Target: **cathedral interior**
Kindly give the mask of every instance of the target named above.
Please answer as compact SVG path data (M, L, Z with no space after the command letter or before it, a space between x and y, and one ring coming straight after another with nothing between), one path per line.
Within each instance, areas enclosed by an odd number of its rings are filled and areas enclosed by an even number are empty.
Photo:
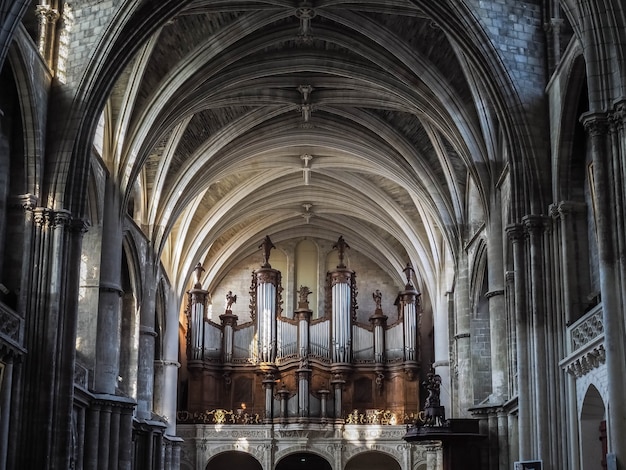
M626 470L626 112L626 3L615 0L0 0L0 469L149 470Z

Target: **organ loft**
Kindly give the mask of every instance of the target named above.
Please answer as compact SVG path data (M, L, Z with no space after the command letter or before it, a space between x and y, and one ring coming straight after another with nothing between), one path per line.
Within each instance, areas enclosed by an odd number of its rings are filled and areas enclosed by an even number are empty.
M238 296L228 290L224 312L214 320L207 316L209 295L199 282L203 268L199 263L195 269L195 283L187 298L186 364L188 372L185 407L178 413L179 422L256 424L281 423L334 423L399 425L414 422L420 405L420 345L419 336L420 294L412 283L413 269L409 263L405 269L406 285L398 292L390 312L383 312L381 290L371 292L373 311L359 311L358 274L345 264L346 252L350 247L341 236L333 246L338 260L336 267L326 273L325 282L319 288L319 295L323 296L323 311L315 315L309 302L311 287L301 284L295 293L283 288L281 272L270 265L270 256L273 244L267 236L260 247L263 251L263 262L252 274L248 317L240 319L232 310ZM284 310L284 296L293 296L297 299L291 312Z

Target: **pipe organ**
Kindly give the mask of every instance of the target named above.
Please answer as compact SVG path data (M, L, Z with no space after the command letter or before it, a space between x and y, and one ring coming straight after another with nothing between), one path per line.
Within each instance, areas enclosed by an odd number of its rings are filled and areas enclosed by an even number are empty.
M335 247L339 254L339 263L336 269L328 273L325 297L330 304L324 309L327 314L314 319L308 301L309 287L299 286L297 308L286 314L281 309L281 272L270 266L269 255L274 246L267 236L262 244L264 259L261 267L253 272L251 290L250 320L238 325L238 316L231 311L237 297L228 291L225 312L219 316L220 325L206 318L208 292L202 289L200 278L202 266L196 266L196 281L188 296L187 321L188 411L204 412L207 407L236 410L255 410L264 422L323 422L344 419L356 410L391 409L396 413L411 415L419 410L419 344L418 337L419 293L411 281L412 269L406 268L407 283L396 299L397 312L383 312L381 299L382 295L378 289L372 294L375 307L366 324L357 320L357 290L355 273L344 264L345 249L349 248L341 236Z

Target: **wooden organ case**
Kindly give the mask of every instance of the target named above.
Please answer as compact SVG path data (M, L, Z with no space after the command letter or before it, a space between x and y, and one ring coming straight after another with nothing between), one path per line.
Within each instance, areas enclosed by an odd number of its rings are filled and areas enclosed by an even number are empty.
M344 264L344 252L348 246L341 236L334 246L339 252L339 265L326 276L324 315L313 320L308 298L311 292L307 286L299 286L297 306L289 317L281 311L282 301L281 272L270 267L269 258L272 242L267 236L262 245L265 254L263 266L253 272L250 294L251 321L241 324L230 308L237 298L230 291L227 296L225 312L219 316L220 323L209 320L206 313L208 293L200 286L201 265L196 266L196 284L188 293L186 311L188 323L186 347L188 375L186 409L179 413L179 420L210 423L254 424L291 423L405 424L414 422L420 406L420 382L419 326L420 296L411 279L413 270L409 264L405 270L407 281L404 289L398 293L395 304L398 309L397 321L389 325L381 307L380 290L372 294L376 306L366 325L357 321L357 275Z

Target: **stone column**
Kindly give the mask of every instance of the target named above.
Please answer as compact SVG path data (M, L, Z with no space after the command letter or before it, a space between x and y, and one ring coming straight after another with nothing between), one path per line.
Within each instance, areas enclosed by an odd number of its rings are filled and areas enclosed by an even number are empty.
M450 355L450 333L449 322L451 317L454 313L454 301L452 292L447 292L445 297L439 299L438 305L433 305L434 327L434 349L435 359L432 365L435 373L441 377L442 381L442 390L440 396L441 405L451 410L452 403L451 388Z
M588 113L582 117L582 122L586 129L590 140L594 179L593 183L596 197L596 223L600 264L599 276L603 309L604 336L604 344L606 352L606 365L608 377L608 402L611 404L608 419L611 431L609 435L609 448L617 457L617 468L626 468L626 402L623 397L626 389L626 357L624 339L624 320L622 305L624 298L620 296L621 288L619 281L618 255L615 238L614 228L618 222L614 218L622 217L622 213L616 215L614 211L618 202L612 199L611 188L615 187L611 177L614 170L611 156L607 147L608 119L606 113Z
M11 410L12 381L13 379L13 358L9 356L1 358L4 365L4 370L0 370L1 381L0 382L0 465L0 469L7 469L7 465L9 436L9 426Z
M166 328L164 332L162 359L155 361L155 380L154 403L154 411L159 415L166 419L167 423L166 435L171 436L176 436L176 416L177 394L178 370L180 366L178 359L179 306L179 300L172 289L167 293L166 312Z
M508 414L505 409L499 408L497 411L498 456L498 464L497 468L500 470L509 470L510 468L509 450L508 423Z
M488 264L488 290L486 297L488 301L490 332L492 380L492 394L489 400L494 404L503 402L511 396L508 387L508 379L509 373L507 352L508 348L508 341L507 320L504 293L504 264L503 231L501 215L501 200L497 192L492 196L491 209L489 213L488 228L487 260Z
M111 403L104 400L100 406L99 434L98 449L98 461L97 470L109 470L109 459L114 457L110 455L111 429Z
M546 462L554 461L550 456L550 433L548 420L544 419L545 413L545 407L548 402L548 380L547 375L548 351L546 345L546 330L548 326L547 310L544 300L544 284L546 277L543 262L543 238L545 227L545 221L542 216L528 215L523 220L528 235L529 255L530 309L532 313L532 362L535 366L532 370L531 381L534 385L533 404L532 414L534 423L535 457Z
M118 470L131 470L132 466L132 450L134 443L132 439L134 403L130 400L119 400L116 406L120 407L120 423L119 442L120 442L118 454Z
M100 428L100 406L96 403L92 403L86 414L85 434L84 455L84 470L96 470L98 467L98 448Z
M528 321L528 314L526 310L526 288L525 275L526 269L524 243L524 232L521 224L507 226L506 230L513 246L514 280L514 302L516 329L518 392L518 417L519 439L519 460L527 460L531 458L531 419L532 415L530 389L530 366L528 346L529 342Z
M454 300L455 314L456 318L455 325L456 330L454 335L456 355L456 369L458 385L457 390L458 399L456 404L459 418L468 416L468 409L473 406L473 392L470 327L469 280L469 275L467 254L465 250L461 250L458 259L457 279L455 287Z
M576 380L575 376L568 372L566 379L567 383L566 395L567 394L566 402L567 404L567 427L564 427L567 433L568 440L567 444L568 448L569 466L569 470L580 470L580 448L579 423L577 403Z
M154 384L155 339L157 335L155 328L156 303L155 302L156 290L155 260L149 247L145 263L144 278L144 286L140 311L139 343L138 356L137 387L137 419L152 419Z
M10 451L10 464L16 468L67 468L70 464L72 413L74 394L74 373L80 253L85 224L65 210L54 211L46 208L32 208L32 223L24 237L30 245L24 247L30 252L30 259L23 271L25 279L22 289L26 313L24 346L28 351L23 363L21 380L22 392L17 419L16 443Z
M100 291L99 295L96 346L95 386L96 392L114 395L118 384L120 349L121 295L122 295L121 282L122 242L122 220L120 214L120 194L116 182L108 177L105 186L100 273Z

